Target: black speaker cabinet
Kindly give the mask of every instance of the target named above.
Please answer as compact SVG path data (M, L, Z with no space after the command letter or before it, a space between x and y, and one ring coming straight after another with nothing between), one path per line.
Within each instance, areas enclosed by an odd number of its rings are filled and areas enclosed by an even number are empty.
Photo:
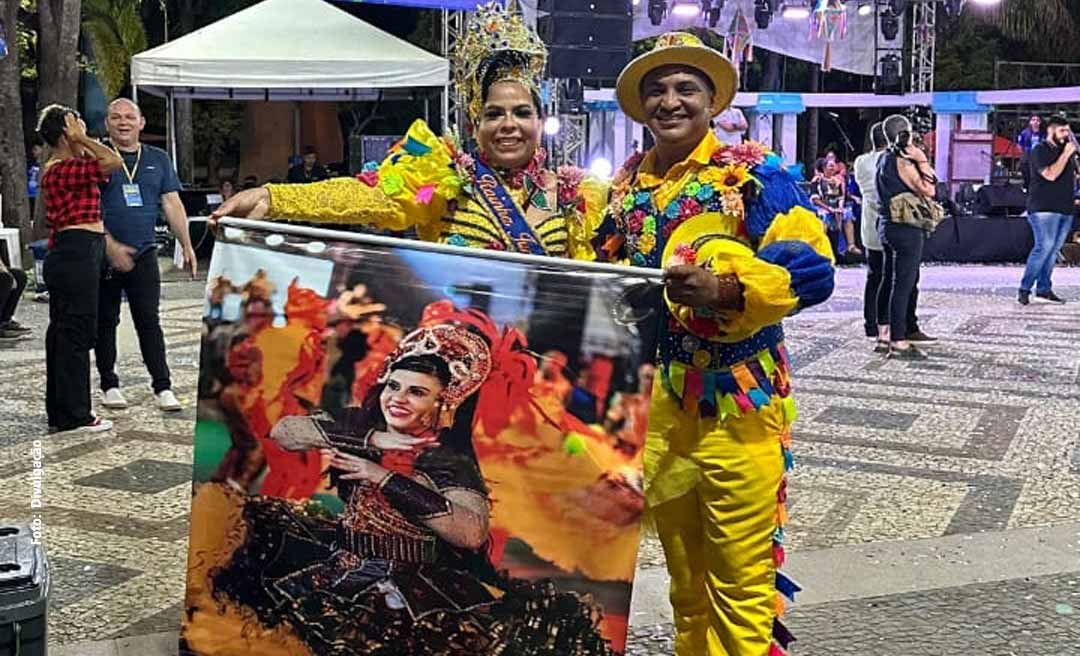
M632 41L632 9L630 0L540 0L539 5L538 31L542 39L549 47L549 75L559 78L615 79L629 60Z

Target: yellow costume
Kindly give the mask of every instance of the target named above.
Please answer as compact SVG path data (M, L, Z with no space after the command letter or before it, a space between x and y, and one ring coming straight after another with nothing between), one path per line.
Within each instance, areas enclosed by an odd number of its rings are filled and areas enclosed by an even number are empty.
M660 331L659 376L654 389L645 453L646 497L666 553L677 634L677 656L773 656L784 653L792 638L778 618L783 612L781 593L792 598L799 588L778 570L783 561L786 485L783 472L790 466L790 426L796 411L790 392L790 370L779 321L793 312L826 299L834 288L831 249L820 221L807 207L809 202L777 156L755 142L727 147L709 131L689 157L662 174L657 172L655 152L633 158L616 175L610 209L596 239L605 258L644 266L698 265L720 276L735 275L742 291L740 309L726 312L667 303ZM734 68L690 34L672 33L659 37L655 50L629 65L619 82L619 101L630 117L645 122L639 97L641 77L663 64L685 64L700 67L714 85L714 114L725 106L734 93Z

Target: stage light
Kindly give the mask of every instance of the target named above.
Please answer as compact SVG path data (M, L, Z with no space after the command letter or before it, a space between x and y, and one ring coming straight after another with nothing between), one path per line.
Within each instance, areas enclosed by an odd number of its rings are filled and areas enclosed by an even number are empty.
M633 0L632 4L634 5L632 6L636 6L640 5L641 0Z
M882 34L887 41L893 41L898 37L900 26L900 22L897 16L891 9L887 9L885 13L880 16L880 29Z
M593 160L589 167L590 173L601 179L610 179L613 172L613 165L609 160L603 157L596 158L598 159Z
M785 19L794 20L800 20L809 18L811 11L809 6L804 2L786 2L782 11L782 15Z
M769 27L773 14L773 9L768 0L755 0L755 8L754 15L756 26L763 30Z
M875 85L875 93L884 94L903 94L903 82L901 74L901 60L896 54L887 54L880 59L879 64L880 73Z
M724 0L701 0L701 8L703 15L707 17L707 22L710 28L716 28L719 22L724 4Z
M667 13L667 4L666 0L649 0L648 9L648 14L650 21L653 26L660 26Z
M945 11L948 16L959 16L963 10L964 0L945 0Z
M691 0L676 0L676 1L672 8L672 15L685 18L689 18L698 16L701 10L700 6Z
M561 123L558 117L550 116L545 119L543 127L544 133L550 136L553 136L558 134L561 128Z
M862 2L858 7L857 11L858 15L863 16L867 16L872 14L874 10L872 3L866 2Z

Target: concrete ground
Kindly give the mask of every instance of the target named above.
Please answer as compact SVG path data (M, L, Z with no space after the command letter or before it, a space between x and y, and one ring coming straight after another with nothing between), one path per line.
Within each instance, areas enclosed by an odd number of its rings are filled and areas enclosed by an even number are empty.
M881 359L863 335L861 305L863 269L843 269L832 301L788 321L801 417L795 431L797 467L790 482L789 570L805 589L787 619L798 640L792 654L914 656L960 653L984 656L1080 654L1080 355L1080 269L1061 269L1056 275L1056 290L1072 304L1017 306L1014 297L1019 268L936 266L924 268L920 312L925 331L941 337L927 363L905 363ZM202 284L166 283L163 319L177 393L189 409L168 417L155 409L128 317L122 322L121 371L132 408L101 413L116 421L116 431L98 436L45 436L43 338L47 307L26 301L18 317L37 329L30 340L0 345L0 399L6 419L0 433L0 518L28 517L31 441L42 438L46 454L45 506L46 541L54 578L50 618L51 656L158 656L175 654L183 595ZM643 542L631 624L630 655L671 654L671 626L662 553L654 539Z

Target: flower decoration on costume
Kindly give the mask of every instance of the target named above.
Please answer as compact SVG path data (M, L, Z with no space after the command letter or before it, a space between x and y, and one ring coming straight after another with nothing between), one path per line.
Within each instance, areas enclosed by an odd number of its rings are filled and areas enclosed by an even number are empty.
M484 82L490 84L506 81L513 81L521 84L533 92L538 93L547 58L547 50L538 35L527 26L515 1L511 1L505 9L496 1L479 6L471 16L451 55L458 73L456 85L458 93L474 123L482 113Z
M378 186L379 182L379 175L378 171L366 171L366 170L361 173L356 175L356 178L364 183L368 186L373 188Z
M583 170L575 166L568 165L564 165L559 167L557 171L558 185L558 201L561 206L576 206L584 202L580 195L580 187L585 175Z
M712 158L714 162L721 165L738 164L751 168L763 164L768 153L767 148L759 142L750 141L735 145L726 145L715 152Z

